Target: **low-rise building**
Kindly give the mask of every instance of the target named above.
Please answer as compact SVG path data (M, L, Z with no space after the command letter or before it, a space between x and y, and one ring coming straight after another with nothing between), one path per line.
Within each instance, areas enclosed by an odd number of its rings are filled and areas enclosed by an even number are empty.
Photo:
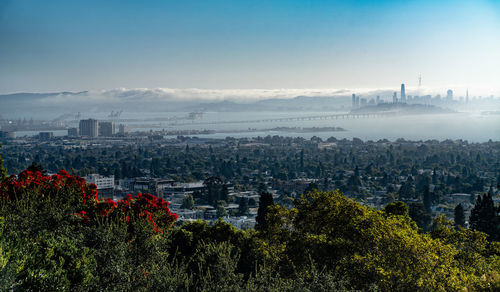
M68 131L68 136L72 137L76 137L79 136L79 129L77 128L69 128Z
M239 229L252 229L255 227L256 221L254 218L249 218L246 216L243 216L239 217L224 217L223 220Z
M39 135L39 139L41 140L45 140L43 141L49 140L53 138L54 138L54 133L52 132L40 132Z
M132 190L135 192L148 192L152 193L156 195L161 195L163 194L165 189L173 185L174 181L170 179L148 178L136 178L134 182L133 181L133 186Z
M114 193L114 175L112 175L108 177L98 174L90 174L85 178L87 182L88 183L92 183L96 185L97 187L99 197L108 198L112 198Z

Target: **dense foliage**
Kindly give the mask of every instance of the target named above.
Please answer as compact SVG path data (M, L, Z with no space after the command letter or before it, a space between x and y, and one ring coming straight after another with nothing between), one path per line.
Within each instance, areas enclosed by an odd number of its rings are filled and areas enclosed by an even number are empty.
M500 206L495 207L492 197L491 193L482 196L478 196L474 207L471 211L470 222L471 228L481 231L489 235L490 240L500 241Z
M1 155L0 156L0 180L1 180L7 176L7 169L4 168L3 159ZM0 143L0 148L1 150L2 146Z
M3 290L23 291L27 290L42 291L67 290L82 291L108 290L119 291L177 290L186 291L228 291L249 290L308 291L362 289L401 291L479 289L494 290L500 288L500 248L497 242L488 242L484 233L457 228L442 218L435 222L430 234L423 234L409 215L409 209L404 203L393 203L381 212L365 207L337 192L311 192L296 200L292 209L269 204L265 222L258 230L241 231L219 220L213 225L199 221L176 227L172 225L176 218L169 212L167 204L151 195L141 195L116 202L97 200L95 186L86 184L82 179L63 172L53 176L45 176L39 172L26 171L17 176L10 176L0 186L0 284Z
M358 138L338 140L332 137L325 141L317 137L307 140L300 138L269 136L249 141L242 139L227 138L214 144L200 143L194 138L180 137L172 142L158 141L148 144L143 141L121 145L104 146L100 145L68 148L63 142L39 143L15 143L7 141L1 151L4 155L5 165L11 173L19 173L35 161L54 173L63 168L82 177L90 173L114 175L116 179L140 177L146 175L154 177L170 177L179 181L205 180L213 176L220 177L242 189L257 189L268 175L277 181L285 181L303 177L319 179L318 190L339 189L343 192L362 198L368 194L367 189L383 190L400 200L423 197L424 187L430 183L434 185L431 195L432 203L437 204L445 194L484 192L484 187L500 185L500 142L472 143L465 141L406 141L400 138L394 142L386 140L364 142ZM319 149L314 145L321 142L336 143L334 147ZM404 186L400 193L389 190L395 185L404 182ZM418 173L420 169L431 169L432 173ZM408 176L414 177L415 181L405 182ZM187 151L186 143L192 143Z

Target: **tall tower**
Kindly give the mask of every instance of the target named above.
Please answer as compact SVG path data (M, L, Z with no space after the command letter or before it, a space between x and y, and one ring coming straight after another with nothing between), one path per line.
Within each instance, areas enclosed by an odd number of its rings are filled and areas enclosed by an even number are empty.
M468 103L469 103L469 93L467 88L466 93L466 98L465 102Z
M453 99L453 92L450 88L448 91L447 89L447 95L446 97L447 101L452 101Z
M79 131L81 136L96 137L98 136L98 121L93 119L88 119L86 120L80 120L79 125Z
M421 87L421 83L422 77L421 79L421 74L419 74L418 81L418 86Z
M397 92L394 92L393 95L393 103L397 103L398 101L397 96Z
M354 94L352 94L352 109L355 109L356 107L356 95Z
M406 84L401 84L401 94L400 92L401 101L402 103L406 103L405 85Z

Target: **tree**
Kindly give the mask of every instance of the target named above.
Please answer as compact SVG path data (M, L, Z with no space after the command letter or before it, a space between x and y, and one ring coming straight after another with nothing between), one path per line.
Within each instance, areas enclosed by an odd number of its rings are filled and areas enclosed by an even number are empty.
M309 184L304 191L304 193L308 193L313 192L318 190L318 186L317 183L313 182L309 183Z
M431 208L432 206L432 198L429 189L429 185L425 185L423 188L423 202L425 209L427 213L431 213L432 212Z
M409 216L416 222L418 226L424 230L426 232L429 230L432 222L432 216L426 211L425 206L421 203L411 203L409 207Z
M247 215L249 210L248 204L246 198L241 197L240 200L238 209L238 213L240 216Z
M1 154L0 156L0 181L4 179L7 175L7 170L3 165L3 160ZM0 144L0 150L2 146Z
M489 235L488 239L494 241L500 239L500 222L498 214L493 201L491 193L487 194L489 195L478 196L474 207L471 211L471 214L469 220L471 228L485 233Z
M258 187L258 193L261 194L268 191L266 190L268 189L266 185L267 184L261 183L260 183Z
M271 194L267 192L263 192L260 197L259 202L258 215L257 213L256 221L257 225L256 228L262 230L266 230L268 225L267 223L266 216L268 212L268 207L274 204L274 200L273 199L272 194Z
M300 170L303 171L304 171L304 150L302 149L300 153Z
M187 195L183 200L181 207L181 209L192 209L194 205L194 200L192 195Z
M223 200L227 202L228 192L227 187L223 181L218 177L210 177L204 181L204 185L206 186L207 195L206 199L208 204L215 206L216 204L219 200Z
M455 225L458 226L462 226L462 228L465 224L465 219L464 210L461 204L460 203L455 207L454 212L454 217Z
M26 169L29 171L35 172L39 171L42 175L46 175L47 174L47 170L45 170L41 164L36 164L38 163L34 162Z
M399 196L399 200L403 200L402 201L413 198L415 194L415 190L412 183L408 181L402 184L398 192Z
M257 204L254 198L250 198L248 201L249 208L250 207L255 207Z
M398 215L407 216L409 213L409 207L404 202L398 201L396 202L390 203L385 207L384 211L388 214L394 215Z
M217 218L221 218L227 216L227 212L225 206L224 208L224 203L226 202L220 201L217 202L216 210L216 214Z
M402 216L387 216L382 212L367 208L352 200L342 196L337 192L315 192L306 194L294 202L295 208L289 209L274 205L267 217L269 225L265 235L270 240L266 250L280 250L279 254L275 256L280 262L274 270L279 274L287 272L306 273L310 271L306 264L313 261L325 270L335 270L337 276L344 277L353 285L352 289L369 290L375 282L379 290L386 291L416 291L424 289L435 291L458 290L464 287L481 290L482 284L480 278L492 284L495 280L491 278L499 266L495 263L489 264L485 262L486 272L480 272L474 265L482 263L485 258L478 253L475 257L462 256L461 249L452 244L444 244L419 231L413 222Z

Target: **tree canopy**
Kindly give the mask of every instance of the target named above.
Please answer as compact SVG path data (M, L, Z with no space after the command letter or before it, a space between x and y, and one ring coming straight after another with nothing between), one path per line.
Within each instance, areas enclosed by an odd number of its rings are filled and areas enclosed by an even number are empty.
M439 217L429 234L423 233L409 215L408 207L402 202L390 204L382 211L366 207L336 192L310 192L295 200L291 209L272 203L272 194L262 193L259 205L265 214L259 212L259 229L242 231L218 219L212 226L208 222L198 221L175 226L176 216L170 212L167 202L148 194L129 196L117 202L98 199L95 185L90 185L80 178L63 171L53 176L46 176L39 172L26 171L16 176L12 176L0 183L0 286L2 290L24 291L87 290L107 290L256 291L280 290L285 291L380 290L384 291L455 290L498 290L500 286L500 247L498 242L489 242L485 233L471 229L456 228L452 222ZM224 201L219 200L216 206L224 208Z

